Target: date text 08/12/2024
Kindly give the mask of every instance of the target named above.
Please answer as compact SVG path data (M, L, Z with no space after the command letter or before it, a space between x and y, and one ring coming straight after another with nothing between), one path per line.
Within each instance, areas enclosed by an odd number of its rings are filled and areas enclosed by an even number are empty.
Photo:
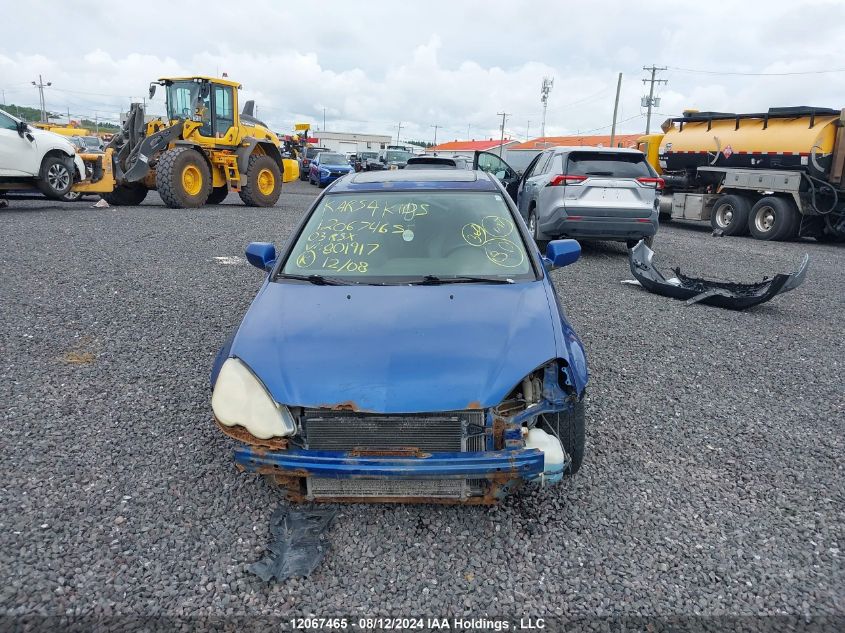
M394 630L398 631L415 630L427 631L436 630L473 631L542 630L546 628L545 618L523 617L518 619L478 617L367 617L348 618L344 617L325 618L321 617L308 617L306 618L294 618L289 621L292 630L315 631L338 631L356 629L368 631L373 630Z

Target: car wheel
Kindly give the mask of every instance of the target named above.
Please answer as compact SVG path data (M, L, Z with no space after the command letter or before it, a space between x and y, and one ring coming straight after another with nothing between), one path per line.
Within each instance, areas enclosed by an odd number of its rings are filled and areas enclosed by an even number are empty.
M559 439L565 452L570 456L571 463L566 475L573 475L578 472L583 462L585 451L585 406L583 400L574 403L571 410L541 415L540 424Z
M247 175L247 183L238 194L247 206L260 207L270 207L276 204L281 193L281 168L272 157L262 154L253 154L249 160Z
M715 230L721 230L724 236L738 236L747 234L749 229L748 219L751 208L750 202L747 198L736 195L724 195L717 203L711 212L711 227Z
M83 193L72 191L70 191L62 197L62 200L69 202L77 201L82 198Z
M40 191L47 197L56 200L62 200L65 195L70 192L71 187L73 184L73 170L69 163L70 159L65 157L53 156L46 156L42 162L41 168L37 184Z
M752 236L756 239L769 241L791 239L797 232L800 216L791 200L774 196L767 196L760 199L752 208L748 220L748 228Z
M109 204L113 206L133 206L140 205L147 195L148 189L143 184L137 183L132 184L117 186L112 192L101 194L101 197Z
M653 250L653 247L655 236L653 235L649 236L647 236L643 238L643 240L648 248Z
M207 200L206 199L206 204L214 205L218 205L224 201L227 197L229 192L228 186L224 185L219 187L214 187Z
M539 229L536 211L532 209L529 214L528 223L528 229L541 252L544 251L549 241L541 234Z

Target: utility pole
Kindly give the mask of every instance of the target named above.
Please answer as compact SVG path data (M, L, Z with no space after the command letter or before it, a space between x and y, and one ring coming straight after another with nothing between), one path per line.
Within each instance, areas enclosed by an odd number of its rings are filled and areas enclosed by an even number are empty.
M71 117L70 110L69 106L67 106L67 111L68 125L70 125L71 121Z
M471 124L468 124L467 131L467 135L466 139L469 141L470 140L470 136Z
M648 97L643 97L642 101L642 105L647 107L647 121L645 134L650 134L650 121L653 107L659 106L659 98L654 98L654 87L655 83L659 84L661 83L666 84L669 80L656 79L656 73L668 69L665 67L657 67L653 65L650 67L643 67L643 70L651 72L651 77L642 79L642 83L650 83L650 88Z
M95 132L98 136L99 134L99 127L98 118L98 114L95 110Z
M401 129L402 127L402 123L401 120L398 124L397 135L397 139L396 144L399 145Z
M40 104L41 110L41 122L47 123L46 104L44 93L44 88L51 86L51 82L44 83L41 75L39 74L38 82L32 81L31 83L39 89Z
M441 126L440 126L436 124L431 126L434 130L434 140L433 145L436 146L437 144L437 131Z
M610 144L611 147L615 147L615 141L616 127L618 108L621 87L622 75L621 71L618 76L617 86L615 100L613 113L613 117L611 133Z
M323 131L325 131L326 127L326 109L327 108L323 107Z
M554 79L552 78L544 77L541 87L541 102L543 105L543 110L541 128L541 137L545 140L545 127L547 106L549 95L554 83Z
M531 121L529 120L527 121L526 134L526 140L527 142L530 138L529 132L530 130L530 125Z
M501 159L502 153L502 149L504 138L504 128L506 119L510 114L503 112L501 113L497 113L497 115L502 117L501 132L499 151L499 156Z

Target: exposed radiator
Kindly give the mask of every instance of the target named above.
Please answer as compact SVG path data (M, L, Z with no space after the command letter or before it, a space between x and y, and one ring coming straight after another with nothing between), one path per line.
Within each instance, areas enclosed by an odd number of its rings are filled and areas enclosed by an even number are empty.
M301 419L307 448L313 450L347 450L360 449L383 450L412 448L427 452L460 452L485 450L484 412L480 410L460 411L447 413L386 415L366 414L311 409L305 411Z
M307 493L310 498L330 497L335 498L410 497L453 498L461 498L471 494L467 481L458 479L342 479L308 477L307 482Z

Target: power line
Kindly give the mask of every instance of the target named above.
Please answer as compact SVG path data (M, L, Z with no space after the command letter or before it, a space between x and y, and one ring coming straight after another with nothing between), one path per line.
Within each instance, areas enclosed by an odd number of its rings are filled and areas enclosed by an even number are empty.
M807 71L771 72L744 72L722 71L716 71L675 67L668 67L668 70L679 72L713 75L736 76L783 76L806 75L812 75L845 72L845 68L839 69L831 69Z

